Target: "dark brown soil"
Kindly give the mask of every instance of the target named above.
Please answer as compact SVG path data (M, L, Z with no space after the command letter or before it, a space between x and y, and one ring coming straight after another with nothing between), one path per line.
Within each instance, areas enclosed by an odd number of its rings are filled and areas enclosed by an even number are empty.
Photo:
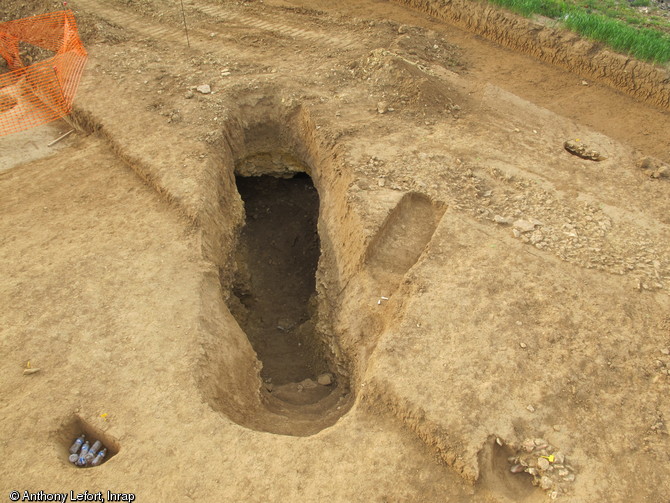
M233 312L248 336L263 365L262 376L265 382L276 386L292 382L298 383L310 378L315 380L318 374L329 369L315 348L311 319L315 305L309 302L315 294L315 277L320 251L317 223L319 204L318 195L308 175L304 174L289 178L280 178L269 176L237 177L237 187L245 206L246 222L241 233L237 255L237 269L246 277L238 279L233 291L243 308L240 312Z

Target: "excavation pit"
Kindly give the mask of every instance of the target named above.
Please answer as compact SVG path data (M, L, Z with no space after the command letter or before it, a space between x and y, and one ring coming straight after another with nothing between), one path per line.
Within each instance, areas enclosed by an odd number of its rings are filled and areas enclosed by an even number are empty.
M212 244L210 257L219 270L216 287L206 278L202 324L203 350L201 388L210 405L241 426L271 433L298 436L310 436L336 423L353 405L356 387L383 327L380 311L368 313L365 300L376 291L394 293L409 270L420 260L446 208L420 192L405 193L388 210L375 233L371 235L349 202L353 178L343 175L337 146L321 139L308 111L300 107L291 109L263 104L250 115L231 121L224 132L216 204L212 210L211 225L205 224L206 239ZM343 304L357 310L356 321L343 323L340 314ZM365 288L347 288L360 284Z
M290 404L312 403L328 395L333 386L311 385L310 381L316 382L318 376L330 370L314 336L315 294L315 278L320 252L320 244L317 228L319 201L318 194L309 176L303 172L289 178L268 176L236 177L236 184L245 206L245 225L241 232L236 255L237 275L233 290L234 296L231 311L247 335L263 366L261 373L265 389L276 396L283 396Z
M491 436L479 452L478 460L480 471L479 487L506 498L510 501L527 502L536 501L540 496L538 489L534 487L532 483L533 477L525 472L516 473L510 470L511 466L509 460L515 453L511 448L495 438Z
M59 459L73 468L94 468L98 466L92 466L81 467L71 463L68 460L70 453L69 449L75 439L81 435L85 435L85 441L87 441L92 445L96 440L100 441L102 445L99 449L107 449L106 454L99 466L101 466L105 464L120 451L120 445L117 439L86 421L78 415L74 415L67 423L62 426L57 435L59 445L58 450Z
M287 110L279 107L257 111L264 116L282 115L279 119L247 122L243 129L231 122L219 169L221 176L216 212L208 231L212 243L222 243L220 248L212 247L212 261L218 268L218 300L207 278L206 316L202 320L204 354L201 381L202 389L211 406L242 426L272 433L297 436L308 436L331 426L351 408L354 395L350 387L349 359L340 349L340 337L332 326L338 298L333 296L342 274L336 257L347 244L333 237L339 234L338 220L324 208L343 207L331 203L342 195L333 189L330 178L333 172L328 153L333 146L322 148L314 136L315 128L302 108ZM228 228L217 222L234 222Z

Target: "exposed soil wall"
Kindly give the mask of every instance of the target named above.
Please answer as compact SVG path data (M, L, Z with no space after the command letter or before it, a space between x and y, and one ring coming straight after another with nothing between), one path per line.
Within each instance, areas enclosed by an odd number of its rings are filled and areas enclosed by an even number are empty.
M341 352L331 320L341 280L362 255L361 238L342 239L340 225L347 228L350 217L343 194L351 180L344 180L334 161L338 155L333 143L319 136L307 110L298 105L281 105L272 98L274 91L247 98L236 106L221 132L221 140L216 146L219 166L210 165L212 179L218 178L220 190L216 197L207 197L203 205L207 209L198 221L202 230L204 258L218 268L218 295L210 294L212 301L204 314L202 374L198 382L208 403L237 423L253 429L297 436L311 435L332 424L351 407L353 396L349 390L349 358ZM329 389L316 388L314 402L297 404L295 400L310 395L302 388L308 384L281 377L295 361L280 361L285 356L266 353L257 349L258 359L245 340L238 344L244 335L237 322L244 326L247 319L258 319L259 313L231 293L245 276L254 277L255 285L263 275L258 267L249 274L245 269L257 262L245 262L246 253L239 253L236 261L234 250L245 240L239 240L245 220L238 218L241 209L239 195L232 177L236 175L252 188L261 177L291 178L298 173L306 173L313 181L319 195L318 233L321 239L319 263L316 273L316 305L310 307L311 321L297 328L287 320L278 322L278 331L308 331L315 349L308 365L310 369L320 354L332 369L335 382ZM268 332L279 314L273 311L262 316ZM361 249L356 253L350 252L342 243L354 243ZM244 204L253 221L257 217L249 200ZM233 320L223 302L231 303L238 319ZM263 359L263 368L267 367L262 384L259 378L260 364ZM273 344L279 339L276 335L258 344ZM268 237L268 246L272 248L277 243ZM276 257L266 261L269 268L275 261ZM329 391L324 398L319 395L320 391ZM253 303L261 297L253 293ZM239 362L229 358L234 353ZM256 251L263 244L255 243ZM320 363L319 372L326 370ZM231 334L239 334L230 341Z
M587 78L599 81L651 104L666 109L670 109L670 73L666 69L650 64L604 49L601 44L584 39L574 33L546 26L536 21L526 19L484 3L465 0L392 0L397 3L413 8L466 29L504 46L566 69Z

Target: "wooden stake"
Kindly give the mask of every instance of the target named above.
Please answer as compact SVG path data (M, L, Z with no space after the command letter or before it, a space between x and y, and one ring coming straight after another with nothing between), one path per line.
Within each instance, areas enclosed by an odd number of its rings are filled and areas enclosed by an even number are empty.
M73 129L69 131L62 135L58 138L49 143L47 146L50 147L54 145L62 140L68 136L76 130Z
M190 42L189 38L188 31L185 14L183 0L180 0L182 13L185 32L187 40L188 47L190 48Z

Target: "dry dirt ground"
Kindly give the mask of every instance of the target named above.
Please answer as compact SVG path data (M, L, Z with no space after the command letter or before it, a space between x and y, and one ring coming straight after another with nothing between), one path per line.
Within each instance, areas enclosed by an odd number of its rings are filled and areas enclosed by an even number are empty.
M0 494L4 502L11 491L134 493L138 501L537 502L670 502L670 177L670 114L600 84L495 45L414 10L381 0L184 1L190 48L182 27L179 3L154 0L70 1L91 55L70 121L0 138L0 356ZM66 461L69 444L82 432L105 443L109 456L99 468L77 468ZM3 1L4 19L55 8L58 3ZM597 154L599 161L577 157L563 147L566 141ZM72 126L78 131L52 148L44 145Z

